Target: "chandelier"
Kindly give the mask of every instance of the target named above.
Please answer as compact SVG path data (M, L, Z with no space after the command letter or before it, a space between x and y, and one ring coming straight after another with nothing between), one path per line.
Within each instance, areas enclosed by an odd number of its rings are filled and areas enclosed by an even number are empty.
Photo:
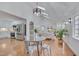
M44 10L46 9L38 5L38 1L36 4L37 5L33 10L33 14L37 15L38 16L42 14L42 12L46 11Z
M33 14L36 14L37 16L40 15L42 10L37 7L38 8L34 8L33 10Z

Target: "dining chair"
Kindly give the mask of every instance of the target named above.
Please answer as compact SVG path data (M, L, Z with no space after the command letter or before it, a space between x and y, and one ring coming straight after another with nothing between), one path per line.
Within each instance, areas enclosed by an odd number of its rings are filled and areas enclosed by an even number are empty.
M42 55L45 56L51 56L51 50L50 46L49 46L46 44L45 43L42 47Z
M26 41L25 44L27 52L29 55L29 56L33 56L37 55L38 52L34 52L36 53L33 52L37 50L37 41Z

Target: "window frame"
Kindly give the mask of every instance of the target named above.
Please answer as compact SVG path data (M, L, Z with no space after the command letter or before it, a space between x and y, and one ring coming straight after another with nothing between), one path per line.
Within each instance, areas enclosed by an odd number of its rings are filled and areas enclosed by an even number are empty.
M78 39L79 40L79 16L75 16L72 24L73 26L73 30L72 28L73 34L73 38ZM77 21L78 23L76 23ZM77 18L76 19L76 17L77 17ZM77 27L78 27L78 28L77 29Z

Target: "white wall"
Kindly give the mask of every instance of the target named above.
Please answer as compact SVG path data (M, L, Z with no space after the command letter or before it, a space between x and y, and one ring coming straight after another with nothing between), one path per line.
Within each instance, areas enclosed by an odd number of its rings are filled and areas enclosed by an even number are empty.
M29 22L32 21L33 21L36 27L39 26L40 28L41 25L45 25L47 28L47 26L52 24L51 23L49 20L42 20L44 19L33 15L33 8L29 5L27 4L29 3L0 3L0 10L7 11L5 12L11 13L18 16L26 18L27 20L26 25L27 23L27 37L26 37L28 41L30 36L29 31ZM53 26L54 26L54 25L53 24Z
M21 19L19 18L11 15L4 12L0 11L0 28L4 28L11 29L12 27L12 25L16 24L25 23L26 21L27 20ZM0 38L9 37L10 37L10 31L0 31Z

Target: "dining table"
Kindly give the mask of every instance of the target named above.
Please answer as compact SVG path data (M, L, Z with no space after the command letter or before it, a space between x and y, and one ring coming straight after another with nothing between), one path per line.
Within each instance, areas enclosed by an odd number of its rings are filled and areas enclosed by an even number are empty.
M42 52L42 41L27 41L28 43L28 47L27 48L31 47L29 46L34 47L29 49L32 50L34 49L32 48L35 48L34 46L36 46L36 48L37 55L40 56L40 47Z
M39 57L40 55L40 50L42 54L43 41L47 38L45 36L41 36L37 35L35 39L36 40L31 41L33 40L27 41L29 42L29 46L36 46L37 50L37 53Z

